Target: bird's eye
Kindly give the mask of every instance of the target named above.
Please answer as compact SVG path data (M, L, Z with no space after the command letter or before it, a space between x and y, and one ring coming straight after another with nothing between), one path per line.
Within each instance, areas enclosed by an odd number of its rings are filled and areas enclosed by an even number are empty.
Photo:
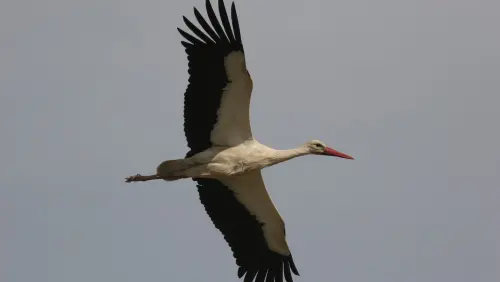
M315 144L315 147L320 148L322 148L322 145L318 143L319 144Z

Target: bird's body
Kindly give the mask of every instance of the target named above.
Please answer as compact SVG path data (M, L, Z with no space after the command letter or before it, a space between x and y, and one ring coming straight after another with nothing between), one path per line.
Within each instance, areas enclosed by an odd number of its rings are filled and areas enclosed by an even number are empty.
M219 178L239 175L256 170L260 170L264 168L290 159L302 155L308 154L308 148L304 146L295 149L287 150L276 150L264 145L253 139L251 139L234 146L218 146L207 149L191 157L187 158L163 162L157 169L157 173L162 179L177 178Z
M185 94L184 109L184 130L190 150L184 158L165 161L158 166L155 174L143 176L138 174L127 178L127 182L144 181L159 179L171 181L187 178L191 178L196 181L201 202L216 228L220 230L232 250L238 266L238 277L245 277L243 282L270 282L293 281L291 273L299 275L286 240L285 224L269 197L261 173L262 169L297 157L310 154L334 156L349 159L353 158L328 147L316 139L294 149L286 150L276 150L262 144L254 139L250 125L250 104L253 82L247 69L235 5L231 5L231 21L226 11L223 0L219 0L220 22L217 18L209 0L205 3L211 27L195 7L195 15L203 31L184 17L184 22L197 38L178 28L181 35L188 41L181 41L188 55L189 67L189 84Z

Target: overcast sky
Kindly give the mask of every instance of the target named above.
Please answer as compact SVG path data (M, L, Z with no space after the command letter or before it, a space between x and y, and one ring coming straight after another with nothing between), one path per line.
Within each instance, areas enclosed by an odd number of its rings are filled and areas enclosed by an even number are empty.
M249 70L255 83L251 112L253 131L259 141L275 148L291 148L311 139L320 139L330 146L355 157L356 161L308 156L267 169L263 174L269 191L287 226L288 241L301 275L295 281L404 282L500 282L500 187L498 178L500 163L500 1L432 0L407 1L239 0L237 6ZM176 27L182 25L182 14L193 18L192 5L198 6L204 15L204 0L44 0L6 1L0 3L0 280L7 282L36 282L237 281L236 265L228 246L209 219L199 201L195 185L191 180L126 184L123 177L139 173L151 173L162 160L183 157L187 150L182 128L182 102L187 80L187 62Z

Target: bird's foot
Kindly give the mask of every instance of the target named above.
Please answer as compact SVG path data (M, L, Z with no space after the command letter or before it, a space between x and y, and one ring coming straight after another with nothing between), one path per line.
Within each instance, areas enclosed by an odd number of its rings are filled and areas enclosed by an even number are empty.
M160 178L156 175L149 175L145 176L138 174L136 174L136 175L125 178L127 183L134 182L142 181L146 181L151 180L158 179Z

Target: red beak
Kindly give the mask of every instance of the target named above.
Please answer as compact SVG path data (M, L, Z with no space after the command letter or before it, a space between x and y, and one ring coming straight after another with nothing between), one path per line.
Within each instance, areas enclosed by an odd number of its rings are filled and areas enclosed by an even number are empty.
M335 150L336 149L329 148L331 147L326 147L324 153L324 155L326 155L338 157L347 159L351 159L353 160L354 158L348 155Z

